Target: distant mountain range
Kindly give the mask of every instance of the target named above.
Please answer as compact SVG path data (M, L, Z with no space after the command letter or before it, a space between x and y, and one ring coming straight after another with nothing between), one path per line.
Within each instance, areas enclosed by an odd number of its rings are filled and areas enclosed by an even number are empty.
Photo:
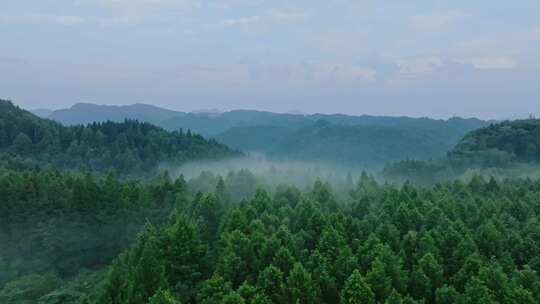
M307 116L294 114L283 114L246 110L239 110L227 112L220 112L216 110L196 111L191 113L170 110L146 104L138 104L122 106L99 105L87 103L77 103L70 108L52 111L44 117L60 122L65 125L74 125L110 121L121 122L128 118L156 124L170 130L187 129L207 137L213 137L233 127L243 127L259 125L275 125L279 126L286 125L293 128L306 126L313 122L316 118L310 120ZM45 110L36 110L32 113L43 117Z
M118 122L122 122L126 119L133 119L146 122L157 123L179 116L185 115L185 113L169 110L146 104L137 104L125 106L98 105L87 103L78 103L67 109L63 109L52 111L46 118L52 119L67 125L88 124L88 123L109 121ZM42 110L32 110L34 114L41 116L40 113L46 113Z
M33 109L35 110L31 110L30 112L39 117L43 118L47 118L55 111L48 109Z
M476 119L453 118L446 120L421 118L333 114L318 114L308 115L288 113L277 113L248 110L237 110L228 112L206 111L188 113L170 110L144 104L121 106L98 105L86 103L79 103L67 109L53 111L47 117L67 125L86 124L94 122L113 121L119 122L129 118L152 123L169 130L189 129L194 133L213 138L233 148L245 151L261 152L272 158L311 160L347 166L380 167L387 162L408 158L425 159L440 157L452 149L465 134L473 130L489 125L489 122Z

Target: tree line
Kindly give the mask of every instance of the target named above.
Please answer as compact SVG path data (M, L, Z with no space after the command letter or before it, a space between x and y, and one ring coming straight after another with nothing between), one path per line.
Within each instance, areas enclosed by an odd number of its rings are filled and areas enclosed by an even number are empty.
M526 179L498 180L475 177L469 182L453 181L430 186L380 184L364 173L347 196L335 192L329 184L319 181L305 191L285 185L271 191L259 189L251 199L233 200L224 180L220 179L212 193L193 192L186 188L189 182L162 176L149 183L123 181L111 176L97 178L91 175L42 170L31 173L12 173L1 178L1 196L8 198L1 213L2 237L10 239L1 258L4 276L19 271L7 279L0 293L1 303L320 303L537 303L540 299L540 224L540 181ZM143 228L134 239L134 231L126 232L126 225L108 226L112 219L125 220L131 214ZM85 237L75 238L87 221L94 226ZM23 252L39 252L37 259L20 256ZM51 259L38 269L39 257ZM63 232L76 227L70 238ZM103 267L120 252L109 267ZM95 240L96 248L85 247ZM19 249L7 258L4 253ZM31 233L20 230L30 225Z
M0 167L13 170L26 170L38 165L49 165L55 168L68 169L78 169L83 168L101 173L113 170L122 175L141 176L150 176L155 175L160 165L176 166L190 161L208 159L220 159L228 157L241 156L240 152L232 150L212 140L206 140L202 136L181 130L170 132L150 124L127 119L124 123L106 122L66 127L52 121L40 118L15 106L10 101L0 100Z
M470 132L449 152L445 158L425 161L409 159L388 164L383 171L384 178L391 180L411 180L423 182L447 180L459 177L469 170L483 171L495 168L504 174L510 175L514 172L525 171L524 167L538 167L540 163L540 119L528 119L526 120L506 121L498 123Z

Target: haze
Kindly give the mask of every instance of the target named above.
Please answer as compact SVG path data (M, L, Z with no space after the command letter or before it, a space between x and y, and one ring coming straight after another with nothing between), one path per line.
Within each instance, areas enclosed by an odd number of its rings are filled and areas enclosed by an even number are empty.
M103 104L130 104L141 102L184 111L203 109L253 109L283 112L292 111L334 113L444 117L459 116L501 119L540 114L540 2L536 0L508 1L346 1L288 1L102 0L3 0L0 12L0 91L2 97L12 99L25 108L63 108L78 102L91 102Z

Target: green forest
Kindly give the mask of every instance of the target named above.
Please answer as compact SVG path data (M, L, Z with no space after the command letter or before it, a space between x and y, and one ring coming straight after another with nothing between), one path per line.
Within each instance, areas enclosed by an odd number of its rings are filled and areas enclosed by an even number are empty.
M0 302L5 303L537 303L540 299L540 279L537 272L540 266L540 182L528 179L499 181L476 178L467 183L456 181L430 186L379 184L365 173L347 194L334 192L331 186L319 181L306 191L284 185L272 191L260 189L249 199L234 201L222 178L213 193L193 193L182 178L172 179L165 175L143 183L120 180L111 175L102 177L37 169L30 172L4 174L0 181L2 202L1 217L1 253Z
M103 173L114 170L120 174L138 176L156 174L159 165L177 165L190 161L206 159L220 159L226 157L241 156L240 152L232 150L225 146L196 134L192 134L190 130L169 132L148 123L142 123L131 119L120 123L111 121L66 127L50 120L42 119L13 105L10 101L0 100L0 166L12 169L27 169L37 165L49 165L55 168L68 169L88 169Z
M451 150L447 154L444 158L425 161L414 159L403 160L388 164L383 171L385 178L392 180L412 180L423 182L447 180L459 177L471 170L477 173L485 171L508 177L519 175L524 172L528 175L537 174L540 163L540 119L527 119L526 120L506 121L493 124L487 127L478 129L466 134L462 140Z
M489 125L489 122L472 118L467 119L456 117L444 120L440 119L380 116L332 114L315 114L309 115L248 110L237 110L220 113L190 113L174 111L143 104L137 104L126 106L113 106L78 103L69 108L54 111L46 117L67 125L72 125L111 121L122 122L126 119L134 119L155 124L168 130L189 129L194 132L216 140L232 148L244 151L261 153L274 160L293 160L317 162L335 166L352 167L359 170L366 169L381 169L387 162L410 158L425 160L442 157L468 132ZM401 148L395 150L396 144Z
M540 123L535 119L498 123L470 132L440 159L416 160L396 149L388 151L398 161L388 164L382 172L351 171L342 179L328 180L313 170L309 185L298 185L283 178L280 185L245 168L220 175L206 171L189 179L174 169L194 161L217 161L240 157L244 153L187 130L170 131L138 120L108 121L68 126L35 116L7 101L0 101L0 304L211 304L350 303L413 304L540 303L540 179L533 176L517 177L507 173L525 166L533 168L539 163ZM397 144L405 136L424 138L426 133L415 128L399 128L399 132L377 125L352 124L342 136L351 140L357 132L370 135L366 145L383 137ZM326 139L319 147L332 151L332 140L343 129L320 119L315 125ZM360 152L347 148L348 157L364 157ZM309 138L311 127L307 126L301 138ZM286 145L292 150L297 149L298 140Z

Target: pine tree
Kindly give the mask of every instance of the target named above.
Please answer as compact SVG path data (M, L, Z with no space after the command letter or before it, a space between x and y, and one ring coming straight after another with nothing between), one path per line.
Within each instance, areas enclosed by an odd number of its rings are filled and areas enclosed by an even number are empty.
M385 300L384 304L402 304L403 302L403 298L394 288L391 293L389 297Z
M148 304L181 304L181 302L174 297L169 290L160 289L150 298Z
M129 293L131 282L129 276L127 260L127 254L122 254L114 261L112 266L105 280L104 291L100 299L100 302L106 304L122 304L126 303L130 298Z
M477 277L473 277L466 285L464 294L462 296L462 303L469 304L488 304L497 303L496 298L493 292L487 288Z
M245 304L245 300L236 292L232 292L227 295L226 295L221 303L226 304Z
M372 264L371 270L367 273L366 277L366 281L370 286L375 295L375 298L378 303L383 303L385 299L389 296L392 291L392 286L391 277L386 274L384 264L377 258Z
M341 293L341 303L346 304L375 304L375 296L369 285L367 283L358 270L355 270L351 276L346 280L345 286Z
M288 303L307 304L312 304L319 303L319 298L320 292L319 287L313 280L310 273L307 272L301 264L297 263L291 271L286 283L286 288L288 296Z
M15 152L24 155L25 155L31 152L32 146L32 141L29 136L24 133L19 133L15 138L13 142L14 153Z
M222 303L224 299L228 294L232 292L231 284L223 279L220 275L214 274L210 279L203 283L200 291L197 297L198 303L203 304L218 304Z
M216 184L215 194L219 204L225 208L227 209L230 206L231 202L231 197L228 191L227 190L225 183L221 175L218 179L217 186Z
M438 304L452 304L458 302L460 295L452 286L444 285L436 290L435 297L435 303Z
M284 290L283 279L283 273L276 267L271 265L263 270L260 274L257 281L257 285L264 294L275 303L283 303L284 301L283 288Z
M160 236L160 251L163 258L163 262L168 281L171 286L171 290L179 294L182 301L186 302L195 296L195 286L202 280L203 276L206 272L207 246L203 244L200 238L196 224L185 216L174 212L169 218L169 222Z
M138 245L142 247L140 254L137 250L130 253L129 257L131 266L130 275L130 303L136 303L145 304L157 291L168 287L168 285L165 274L165 267L162 260L160 259L159 248L155 235L149 235L147 240L145 239Z

